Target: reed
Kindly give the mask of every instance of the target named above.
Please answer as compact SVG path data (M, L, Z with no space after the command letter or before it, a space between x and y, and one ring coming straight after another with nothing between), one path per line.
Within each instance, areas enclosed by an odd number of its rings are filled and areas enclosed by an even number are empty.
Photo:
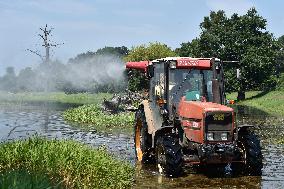
M0 168L1 176L0 182L7 184L6 180L13 180L12 174L16 176L23 171L26 173L31 173L31 175L35 175L39 174L39 180L43 180L48 184L52 183L52 187L69 188L127 188L131 187L133 181L134 169L129 163L121 161L111 155L104 149L94 149L86 145L70 140L49 140L37 137L24 140L2 143L0 146Z

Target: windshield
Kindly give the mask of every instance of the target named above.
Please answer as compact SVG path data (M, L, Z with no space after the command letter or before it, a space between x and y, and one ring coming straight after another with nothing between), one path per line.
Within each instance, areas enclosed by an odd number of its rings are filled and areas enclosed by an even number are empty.
M192 100L195 101L199 101L203 100L210 101L212 102L213 98L212 91L212 70L197 70L191 69L193 70L183 69L173 69L175 70L170 70L169 77L169 102L172 103L177 106L179 101L180 101L180 98L184 96L188 101Z

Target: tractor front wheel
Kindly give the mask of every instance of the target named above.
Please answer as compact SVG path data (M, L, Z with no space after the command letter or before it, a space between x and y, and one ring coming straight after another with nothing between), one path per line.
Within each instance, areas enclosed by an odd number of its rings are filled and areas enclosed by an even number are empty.
M148 133L147 124L145 118L144 112L143 110L139 110L136 115L136 122L134 127L134 131L135 135L134 138L135 148L135 152L137 161L144 163L150 163L152 162L154 158L153 159L151 144L152 146L152 138L150 134Z
M178 139L170 135L164 135L166 136L161 136L157 139L156 148L156 158L157 164L159 171L164 173L165 174L170 177L176 177L181 175L183 171L182 168L183 163L182 156L182 150L181 146L178 141Z
M260 141L255 133L252 131L247 130L247 131L240 132L238 135L238 145L243 155L242 156L244 162L241 166L235 167L237 168L237 172L245 171L245 175L246 174L257 176L261 175L262 171L261 170L263 166L262 161L262 157L263 157L261 152Z

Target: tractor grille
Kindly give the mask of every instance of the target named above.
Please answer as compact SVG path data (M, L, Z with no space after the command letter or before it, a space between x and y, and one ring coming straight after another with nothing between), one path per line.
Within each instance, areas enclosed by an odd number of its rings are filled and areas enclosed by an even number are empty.
M207 113L207 115L205 119L205 123L206 131L230 131L232 128L232 113L230 112L209 112L211 113Z
M221 141L221 133L225 133L224 132L228 133L228 141L232 140L232 135L231 131L233 126L232 123L233 119L232 114L232 112L209 112L211 113L207 113L205 120L205 132L208 133L210 133L209 132L214 134L214 141Z

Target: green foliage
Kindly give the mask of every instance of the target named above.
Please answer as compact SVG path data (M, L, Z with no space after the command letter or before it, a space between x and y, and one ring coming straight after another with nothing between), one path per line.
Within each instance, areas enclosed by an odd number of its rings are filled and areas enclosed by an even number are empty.
M16 82L17 84L16 76L15 72L14 67L7 67L6 70L6 72L4 76L0 78L0 89L3 90L9 91L11 92L15 92L16 90Z
M90 52L78 54L75 58L69 59L68 63L64 64L57 60L45 62L40 64L35 68L28 67L21 70L18 75L16 75L13 67L8 67L4 76L0 78L0 90L12 92L40 92L44 91L47 92L62 91L68 93L75 93L90 92L94 93L101 92L120 92L126 90L126 81L124 75L122 74L121 67L123 67L123 62L122 58L128 54L128 49L124 46L120 47L106 47L99 49L95 52ZM109 77L113 74L107 74L106 67L108 70L117 69L120 73L115 77Z
M134 47L130 50L129 54L125 57L125 61L135 61L152 60L176 55L167 45L157 42L153 43L149 43L148 45L142 45Z
M225 73L227 81L226 84L228 91L246 91L252 89L261 89L261 90L275 86L274 78L272 76L275 72L276 55L279 47L272 35L266 31L266 20L262 17L258 15L256 10L252 7L246 14L241 16L234 14L229 18L226 16L224 11L220 11L216 12L212 11L209 16L204 18L204 20L200 25L202 31L199 38L194 39L190 42L181 44L181 48L177 50L181 56L208 57L217 57L223 60L237 60L241 63L237 64L225 65ZM236 82L236 68L241 69L241 77L240 82Z
M277 80L277 90L279 90L284 91L284 73L282 73Z
M31 69L33 68L27 67L25 68L21 70L20 70L17 81L17 86L19 91L33 91L34 84L34 80L36 77L36 73Z
M2 177L1 181L6 183L6 180L17 180L20 178L8 178L12 175L19 177L18 173L13 172L14 171L23 170L33 175L37 173L41 174L40 180L42 179L47 183L46 176L55 184L61 183L66 188L130 188L132 184L134 171L133 167L127 163L116 159L110 155L103 149L93 149L88 146L82 144L74 141L68 140L61 141L57 140L49 140L38 138L27 139L27 140L4 143L0 144L0 172L2 173ZM24 186L27 181L24 179L22 185ZM43 179L41 172L45 174ZM33 182L38 181L34 177ZM14 183L10 183L11 188ZM30 186L31 189L34 186Z
M277 71L276 69L277 73L276 71L277 76L281 75L279 74L284 72L284 35L278 38L278 44L280 48L279 52L278 50L277 61Z
M120 46L122 47L105 47L97 50L96 53L97 55L101 55L108 54L115 55L121 57L122 57L126 56L129 52L128 48L124 46Z
M186 43L181 43L181 47L180 48L176 48L175 50L176 54L177 54L182 57L191 57L192 55L191 49L192 50L194 49L190 46L192 46L190 42L184 42Z
M157 42L153 43L149 43L148 45L143 45L137 46L132 48L129 53L124 59L126 61L135 61L152 60L160 58L177 56L176 55L176 53L170 49L167 45ZM148 81L145 77L141 72L134 70L132 70L128 72L128 73L129 78L128 85L129 90L133 91L137 91L148 88Z
M70 58L68 62L71 63L79 63L83 62L87 59L93 58L94 57L98 55L112 55L120 57L122 57L126 56L129 52L128 48L124 46L120 46L122 47L106 47L98 49L96 52L87 51L89 52L79 54L74 58Z
M81 123L85 123L85 125L81 125L84 127L88 129L94 129L96 130L105 132L126 133L130 134L132 131L132 127L134 123L134 114L133 112L114 114L109 114L102 111L98 104L93 104L91 105L86 105L71 109L65 111L63 115L65 120L72 122Z
M35 189L44 188L57 189L64 188L61 182L57 183L53 183L49 177L49 176L44 173L31 173L26 170L10 170L12 171L7 171L0 174L0 184L1 188L6 189Z

